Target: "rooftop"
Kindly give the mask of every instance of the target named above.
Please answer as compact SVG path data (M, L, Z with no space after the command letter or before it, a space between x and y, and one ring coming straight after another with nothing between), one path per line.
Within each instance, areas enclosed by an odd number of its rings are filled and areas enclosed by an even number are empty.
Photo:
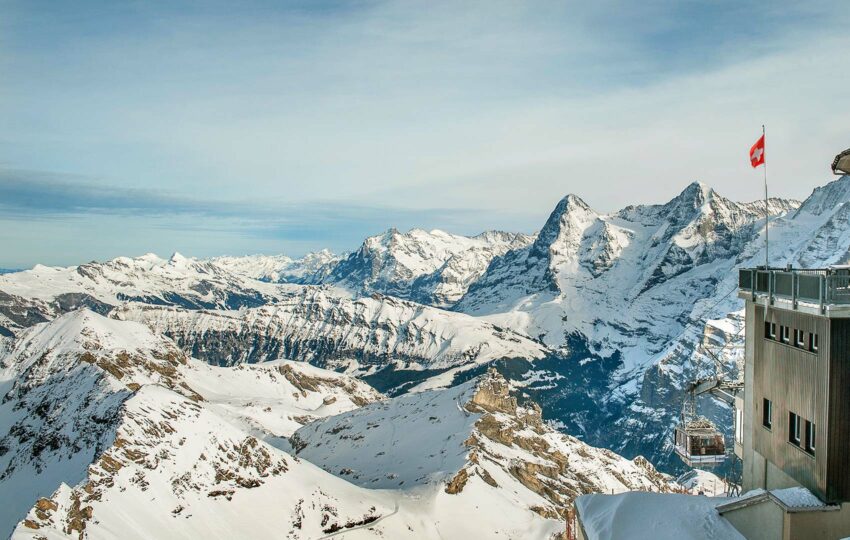
M769 501L781 507L784 511L793 513L819 511L832 511L839 510L841 506L826 504L804 487L793 487L781 489L775 489L768 491L757 489L750 491L735 499L730 499L726 502L717 506L717 510L721 515L737 509Z
M763 305L837 318L850 317L850 266L837 266L821 269L798 269L789 267L783 268L739 268L739 297L752 300Z
M615 538L626 538L633 540L744 540L743 536L717 512L716 507L729 499L716 497L640 492L630 492L616 495L593 494L578 496L575 504L581 525L588 540L599 540Z

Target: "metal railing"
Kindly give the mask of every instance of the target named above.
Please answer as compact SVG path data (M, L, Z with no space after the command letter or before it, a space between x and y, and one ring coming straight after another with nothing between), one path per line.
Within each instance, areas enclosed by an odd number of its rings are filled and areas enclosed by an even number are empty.
M807 269L775 268L768 269L761 268L743 268L739 270L739 289L752 293L754 298L758 295L766 295L770 304L777 298L790 300L795 310L801 301L818 305L822 312L827 304L850 304L850 268Z

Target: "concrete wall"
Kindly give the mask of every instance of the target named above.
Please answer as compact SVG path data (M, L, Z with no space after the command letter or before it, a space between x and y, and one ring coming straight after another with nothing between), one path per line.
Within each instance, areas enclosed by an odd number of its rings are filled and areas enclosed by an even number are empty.
M765 501L761 503L727 512L723 516L743 535L749 540L783 540L784 511L771 501Z
M785 535L783 540L839 540L850 536L850 504L844 503L839 511L790 513L785 515Z
M764 475L754 457L753 438L753 392L755 339L758 334L749 330L749 323L745 335L744 393L743 399L744 413L743 453L742 458L743 465L742 478L742 493L762 486ZM755 304L751 301L746 301L746 321L755 320Z
M839 540L850 536L850 504L844 504L839 511L786 512L772 500L766 500L758 504L726 512L723 516L748 540Z

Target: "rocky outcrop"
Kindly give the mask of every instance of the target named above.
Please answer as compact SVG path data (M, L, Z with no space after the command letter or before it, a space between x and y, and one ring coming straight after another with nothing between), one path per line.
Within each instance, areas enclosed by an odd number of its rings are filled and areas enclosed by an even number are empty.
M481 378L465 407L469 412L482 414L475 424L475 429L464 444L471 450L469 464L450 480L446 488L447 494L460 492L470 476L479 476L491 485L492 475L486 468L498 467L515 479L524 487L546 500L548 504L534 507L534 511L545 516L556 516L566 519L572 503L578 495L602 491L600 467L619 489L634 489L667 492L674 486L670 478L656 471L648 461L641 457L629 462L607 450L590 447L568 436L557 433L543 422L539 406L533 402L520 406L512 395L509 382L493 368ZM505 460L506 448L512 448L511 459Z

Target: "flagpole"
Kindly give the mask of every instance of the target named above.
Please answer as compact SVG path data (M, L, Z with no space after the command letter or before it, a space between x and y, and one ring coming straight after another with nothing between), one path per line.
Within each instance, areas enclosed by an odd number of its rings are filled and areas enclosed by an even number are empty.
M769 219L768 196L768 190L766 168L766 154L763 158L764 181L765 201L765 266L766 270L769 270ZM763 124L763 137L765 149L762 151L766 153L766 148L765 127Z

